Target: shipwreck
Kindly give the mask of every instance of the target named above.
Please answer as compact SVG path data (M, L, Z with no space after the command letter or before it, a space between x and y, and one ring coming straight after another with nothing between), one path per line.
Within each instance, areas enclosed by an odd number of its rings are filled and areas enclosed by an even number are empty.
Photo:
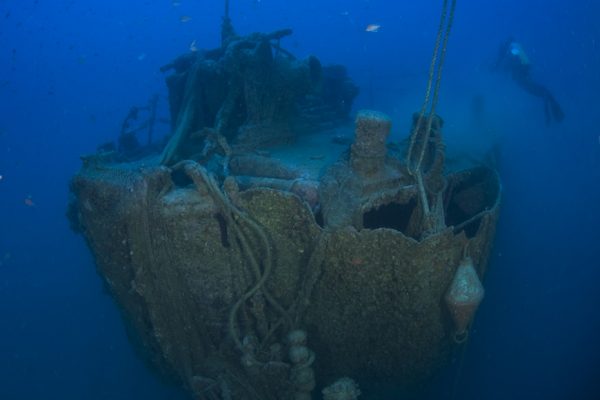
M226 11L222 26L222 43L216 49L186 53L163 67L168 87L172 134L142 146L124 131L119 146L103 146L94 154L83 157L83 166L72 179L68 215L74 229L82 234L94 255L98 271L117 302L146 359L164 373L178 378L196 399L356 399L360 394L359 384L365 380L391 380L407 387L427 380L447 362L452 351L465 340L476 309L483 296L483 281L495 232L501 193L497 171L482 165L451 172L445 165L442 119L433 112L414 114L412 129L404 146L387 143L392 121L378 111L360 110L351 122L352 104L359 90L341 65L323 66L315 56L300 61L280 44L292 30L236 35Z

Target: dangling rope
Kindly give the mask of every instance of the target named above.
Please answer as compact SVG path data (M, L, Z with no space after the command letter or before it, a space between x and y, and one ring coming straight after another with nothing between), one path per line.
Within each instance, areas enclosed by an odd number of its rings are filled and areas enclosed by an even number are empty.
M417 122L413 131L411 137L407 159L407 164L408 170L411 175L416 176L420 186L422 185L422 179L418 176L427 146L438 100L441 81L442 72L446 54L448 40L452 26L456 4L456 0L452 0L448 16L448 4L448 0L444 0L433 53L429 70L429 77L424 101ZM411 161L414 157L415 146L417 142L417 137L423 122L428 104L431 96L431 91L436 71L436 62L437 64L437 73L431 106L423 139L420 153L414 166ZM446 22L447 16L449 21ZM439 55L439 64L438 61L438 53Z
M439 97L439 92L443 67L445 59L448 41L453 21L456 3L456 0L452 0L448 13L448 0L444 0L432 58L430 64L428 82L424 101L421 108L418 119L412 133L407 158L407 167L409 174L415 177L419 191L422 206L427 228L425 230L430 230L432 223L431 210L426 192L421 169L422 164L429 141L436 108ZM420 135L421 129L430 100L432 87L433 87L433 97L424 132ZM421 147L417 157L415 155L417 142L420 142ZM418 140L418 135L423 136ZM435 86L433 85L434 81L435 74Z
M178 163L171 168L175 170L182 169L194 183L197 188L206 188L216 205L221 211L229 226L233 229L235 238L240 244L241 250L247 259L257 280L255 284L243 294L234 305L230 311L228 319L228 331L238 350L243 351L242 339L237 335L237 314L242 305L260 291L273 308L281 315L281 321L276 321L277 327L285 323L287 330L291 328L293 321L286 311L268 291L264 286L275 266L271 249L272 245L263 228L244 212L233 205L227 197L221 190L216 182L206 169L192 161L186 160ZM251 245L251 240L244 231L242 224L254 231L263 246L264 254L261 260ZM261 263L265 267L261 272Z

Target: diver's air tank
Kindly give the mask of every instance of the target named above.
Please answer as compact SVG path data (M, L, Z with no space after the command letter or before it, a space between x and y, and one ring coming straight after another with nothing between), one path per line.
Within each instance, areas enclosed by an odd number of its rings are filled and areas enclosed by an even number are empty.
M467 336L467 329L476 311L484 296L484 289L472 262L471 258L465 257L461 262L457 269L453 280L446 294L445 301L454 321L455 329L454 340L460 342L465 340Z

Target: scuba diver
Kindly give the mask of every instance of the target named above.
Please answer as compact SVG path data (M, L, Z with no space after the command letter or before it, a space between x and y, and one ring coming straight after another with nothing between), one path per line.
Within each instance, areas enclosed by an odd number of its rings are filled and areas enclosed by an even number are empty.
M544 102L544 109L546 117L546 121L549 123L553 121L560 122L564 119L564 114L560 106L548 89L542 85L532 80L530 72L531 65L529 60L521 45L512 38L509 38L506 42L501 45L497 62L495 68L503 67L511 72L513 80L523 89L534 96L542 98Z

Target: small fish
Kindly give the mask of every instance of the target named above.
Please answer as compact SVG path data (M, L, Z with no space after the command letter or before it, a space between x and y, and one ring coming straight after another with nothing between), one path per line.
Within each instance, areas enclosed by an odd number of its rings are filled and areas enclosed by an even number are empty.
M24 199L24 204L29 207L34 207L35 205L35 204L30 196L29 196Z
M191 21L192 17L185 15L180 17L180 22L182 23L186 23L190 21Z
M378 32L381 27L381 25L377 24L368 24L365 30L367 32L373 33Z
M138 61L142 61L146 58L146 54L144 53L140 53L142 54L138 55L137 59Z
M197 52L198 50L198 48L196 46L196 40L193 40L190 45L189 48L190 51L193 52Z
M4 178L3 175L0 174L0 180L1 182Z
M179 7L181 4L181 2L176 0L172 1L172 6L175 7Z

